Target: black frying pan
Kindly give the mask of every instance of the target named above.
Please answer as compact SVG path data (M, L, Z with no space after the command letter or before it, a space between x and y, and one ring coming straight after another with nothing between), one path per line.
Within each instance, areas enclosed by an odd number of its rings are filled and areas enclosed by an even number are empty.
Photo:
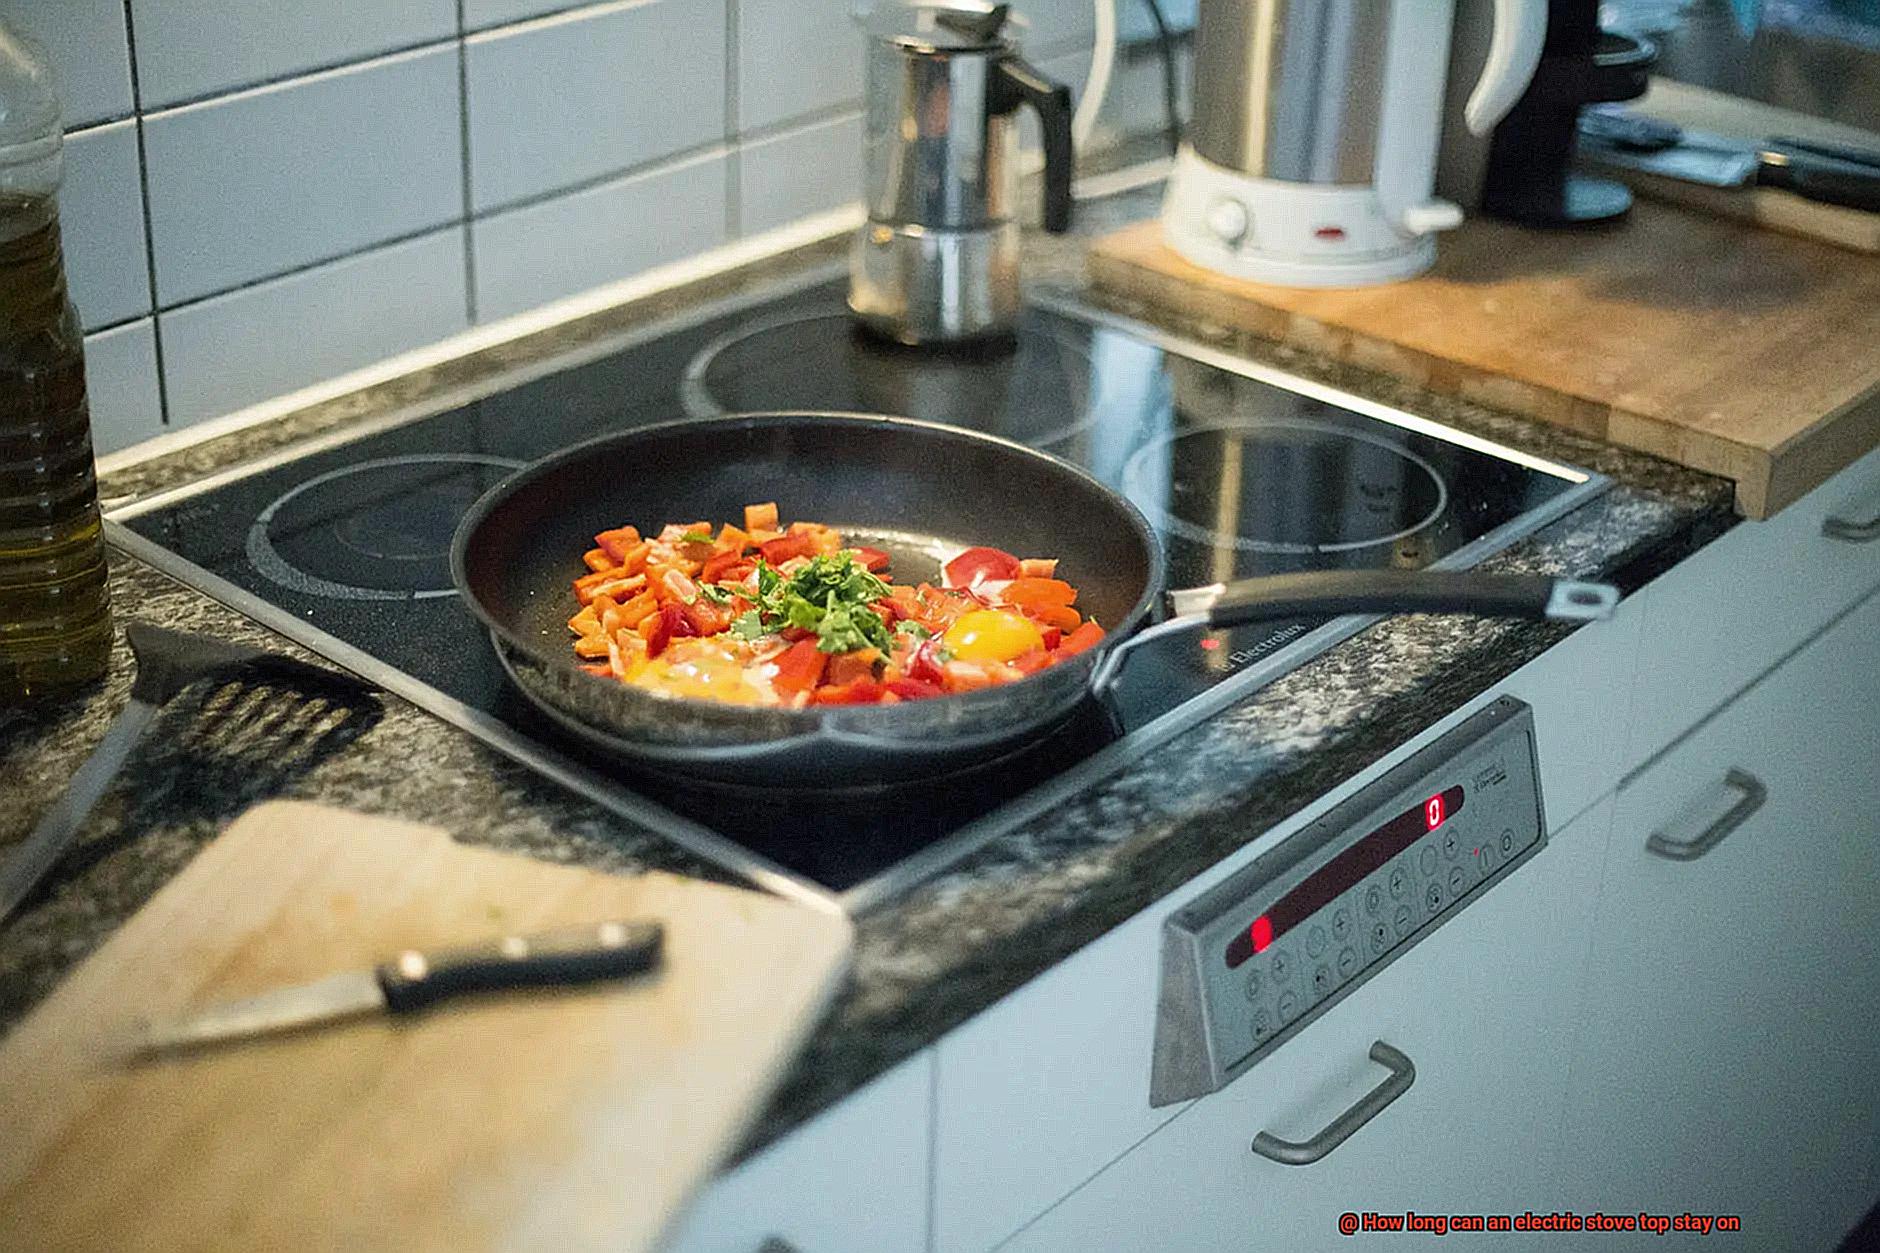
M1588 618L1608 615L1618 597L1611 587L1534 577L1399 571L1349 571L1277 576L1167 595L1176 617L1144 627L1163 608L1161 544L1130 502L1069 463L997 437L917 420L793 411L678 421L593 439L532 464L491 489L466 515L452 545L453 575L466 603L487 626L504 667L524 694L570 733L623 759L702 778L796 787L886 781L932 774L988 759L1060 722L1093 693L1101 697L1130 648L1156 635L1272 619L1358 612L1460 612L1501 616ZM886 550L897 583L939 582L943 562L965 547L987 544L1019 555L1058 557L1060 575L1079 588L1078 608L1108 632L1098 647L1018 682L961 695L882 706L759 708L671 698L584 673L575 663L565 622L577 608L570 586L595 533L628 522L655 529L666 522L738 518L745 503L776 500L784 517L832 524L852 543Z

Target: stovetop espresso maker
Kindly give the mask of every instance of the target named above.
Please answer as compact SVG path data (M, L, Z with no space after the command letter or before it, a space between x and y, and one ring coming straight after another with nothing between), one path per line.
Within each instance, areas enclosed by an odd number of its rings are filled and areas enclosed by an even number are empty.
M865 328L904 344L929 344L993 338L1010 332L1019 310L1019 230L1012 216L1015 196L1015 117L1021 105L1034 109L1041 123L1044 155L1044 230L1068 230L1071 209L1072 105L1069 88L1049 80L1021 58L1011 32L1007 4L881 4L866 19L865 199L868 217L851 247L849 308Z

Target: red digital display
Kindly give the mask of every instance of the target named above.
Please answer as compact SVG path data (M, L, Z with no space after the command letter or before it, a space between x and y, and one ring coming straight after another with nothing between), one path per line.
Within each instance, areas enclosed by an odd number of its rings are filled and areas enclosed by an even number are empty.
M1401 813L1344 850L1245 927L1235 932L1224 953L1227 966L1233 969L1269 947L1290 930L1462 810L1465 800L1464 789L1458 784Z

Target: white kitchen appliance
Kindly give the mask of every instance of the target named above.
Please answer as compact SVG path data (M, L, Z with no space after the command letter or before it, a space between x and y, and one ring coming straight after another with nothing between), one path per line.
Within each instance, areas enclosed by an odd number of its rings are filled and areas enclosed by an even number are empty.
M1169 183L1162 218L1169 245L1199 266L1256 281L1307 287L1363 286L1405 278L1429 268L1435 257L1434 233L1460 223L1461 208L1432 194L1455 0L1200 0L1195 36L1194 116ZM1495 0L1489 53L1463 114L1472 133L1487 132L1520 99L1537 65L1546 31L1547 0Z

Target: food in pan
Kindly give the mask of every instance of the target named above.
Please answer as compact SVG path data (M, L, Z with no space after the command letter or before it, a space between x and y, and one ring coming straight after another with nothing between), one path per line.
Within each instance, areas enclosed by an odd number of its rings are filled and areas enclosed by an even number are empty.
M880 704L937 697L1013 682L1089 649L1103 638L1103 629L1076 610L1077 590L1056 576L1056 559L1022 559L990 547L967 548L945 564L940 586L895 584L887 552L848 545L834 528L810 521L781 526L775 503L746 506L742 525L670 524L648 539L631 525L601 532L584 558L590 572L572 583L580 609L568 622L584 670L663 695L749 705L786 706Z

